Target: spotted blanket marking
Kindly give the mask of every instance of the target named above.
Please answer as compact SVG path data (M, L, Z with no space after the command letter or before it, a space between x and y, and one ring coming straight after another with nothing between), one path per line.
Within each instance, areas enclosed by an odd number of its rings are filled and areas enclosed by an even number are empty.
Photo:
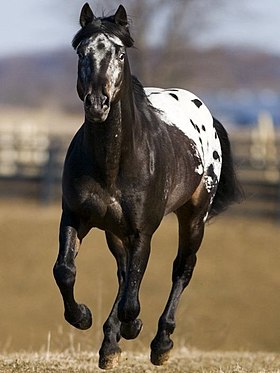
M210 193L215 191L220 178L222 157L220 142L216 131L213 124L213 118L208 109L200 99L191 92L181 89L172 89L150 88L145 88L146 95L153 106L158 109L160 117L169 125L174 125L178 128L189 138L194 142L198 156L202 162L195 171L199 174L203 175L203 179L206 190Z

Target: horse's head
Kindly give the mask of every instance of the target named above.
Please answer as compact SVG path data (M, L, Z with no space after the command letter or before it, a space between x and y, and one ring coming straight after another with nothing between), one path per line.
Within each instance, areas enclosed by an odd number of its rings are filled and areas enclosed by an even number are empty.
M126 52L126 48L133 45L133 41L129 33L127 15L123 6L119 6L117 12L112 16L104 18L96 18L93 13L89 5L86 3L81 10L80 21L81 29L73 39L73 46L76 50L79 57L78 72L77 89L79 97L84 103L85 114L88 120L98 122L104 122L107 118L112 104L120 99L122 84L124 80L124 76L125 66L127 62Z

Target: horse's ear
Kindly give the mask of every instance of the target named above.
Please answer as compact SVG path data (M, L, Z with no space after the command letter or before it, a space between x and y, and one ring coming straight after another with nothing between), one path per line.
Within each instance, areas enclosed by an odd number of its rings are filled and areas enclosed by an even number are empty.
M96 19L96 18L93 13L88 3L85 3L82 8L80 15L80 23L81 27L85 27L86 25L90 23L94 20Z
M115 23L121 26L128 27L128 23L127 14L125 8L121 5L120 5L117 10L114 16Z

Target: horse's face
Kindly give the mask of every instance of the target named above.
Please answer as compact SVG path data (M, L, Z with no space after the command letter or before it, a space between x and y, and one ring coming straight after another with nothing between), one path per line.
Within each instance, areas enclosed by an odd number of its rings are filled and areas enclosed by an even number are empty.
M123 80L124 71L125 55L126 50L120 39L115 36L107 34L99 33L85 40L78 46L77 51L79 57L77 89L79 96L84 103L84 108L86 116L89 120L97 122L103 122L107 119L112 103L119 100L121 88Z

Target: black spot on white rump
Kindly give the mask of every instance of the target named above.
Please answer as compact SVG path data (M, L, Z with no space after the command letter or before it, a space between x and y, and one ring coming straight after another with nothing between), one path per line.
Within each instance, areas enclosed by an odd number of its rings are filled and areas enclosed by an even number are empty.
M199 133L200 133L200 129L198 125L196 125L190 118L190 121L195 130Z
M202 103L199 99L195 99L191 101L198 107L199 109L200 107L202 104Z
M169 93L170 97L171 96L178 101L179 100L177 95L173 93Z
M196 127L197 127L195 123L190 119L190 121L193 127L196 129Z
M213 159L216 160L220 160L220 157L217 151L215 150L213 153Z

